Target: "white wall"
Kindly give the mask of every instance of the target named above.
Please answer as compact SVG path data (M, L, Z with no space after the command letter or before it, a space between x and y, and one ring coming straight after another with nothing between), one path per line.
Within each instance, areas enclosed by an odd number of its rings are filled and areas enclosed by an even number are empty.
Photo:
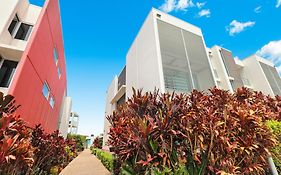
M60 118L60 121L59 130L62 136L65 138L67 137L69 122L70 117L71 113L72 105L72 101L71 97L64 97L63 103L62 106L62 110Z
M229 78L224 64L219 51L220 47L216 46L214 46L211 48L212 56L210 59L212 64L215 68L218 74L218 75L220 82L220 88L227 90L230 90L228 91L233 92L231 85L229 81Z
M116 94L118 90L118 78L119 77L115 76L109 87L107 91L106 102L105 114L104 119L104 124L103 141L103 146L106 146L106 143L108 139L108 133L110 128L110 124L106 118L108 116L112 114L112 113L116 108L116 104L111 104L112 99L113 99Z
M271 89L270 84L269 84L265 75L255 55L253 55L247 58L242 61L244 65L243 71L243 75L244 74L251 78L249 79L253 88L253 90L258 91L260 91L266 94L274 96L274 94L272 90Z
M156 21L153 11L151 11L144 23L136 38L128 52L126 59L126 97L132 97L132 86L136 89L143 89L143 91L152 91L156 88L163 92L164 88L163 72L161 65L162 65L160 57L160 50L157 46L156 35Z
M0 17L1 15L0 22L0 43L10 45L15 47L19 49L20 50L24 50L26 46L26 41L25 41L14 39L12 37L8 30L8 28L11 22L15 16L15 14L17 14L21 22L23 22L31 25L35 25L41 11L41 7L36 6L28 3L30 2L26 0L0 0Z
M68 133L72 134L76 134L78 133L79 119L80 121L79 115L75 112L72 111L70 115L69 122L70 120L70 123L68 129Z

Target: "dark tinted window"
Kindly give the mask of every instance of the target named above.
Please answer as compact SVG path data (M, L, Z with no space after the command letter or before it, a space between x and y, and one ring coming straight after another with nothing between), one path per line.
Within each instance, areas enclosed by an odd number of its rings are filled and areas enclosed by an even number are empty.
M15 37L17 39L23 40L27 40L31 32L32 28L32 26L24 23L21 23L20 27L19 28Z
M5 60L3 63L3 64L0 70L0 87L9 87L11 81L16 69L18 63L13 61Z
M13 35L15 29L18 23L19 23L19 19L17 15L16 14L12 21L8 29L9 33L12 35Z

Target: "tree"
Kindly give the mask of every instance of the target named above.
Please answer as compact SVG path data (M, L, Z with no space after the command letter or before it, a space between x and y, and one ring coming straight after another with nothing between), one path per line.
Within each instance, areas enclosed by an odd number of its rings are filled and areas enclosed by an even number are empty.
M84 150L86 142L86 138L87 136L76 134L68 134L67 137L67 139L73 139L76 143L76 147L77 151L81 152L82 151Z

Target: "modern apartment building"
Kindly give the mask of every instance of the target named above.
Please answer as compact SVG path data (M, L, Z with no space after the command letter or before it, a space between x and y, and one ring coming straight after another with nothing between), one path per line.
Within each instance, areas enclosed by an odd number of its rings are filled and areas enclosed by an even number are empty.
M153 91L158 88L161 93L174 91L179 93L183 92L188 93L195 89L203 91L215 86L232 92L239 87L245 86L254 90L262 91L267 94L274 95L281 94L281 80L273 64L264 59L254 55L241 61L233 58L231 51L217 46L211 48L207 48L200 28L157 10L152 9L140 30L126 56L126 64L119 76L115 76L107 91L105 116L111 115L114 110L116 110L117 106L125 102L127 98L132 96L132 88L141 89L144 91ZM105 149L107 145L108 135L110 125L105 117L103 143Z
M58 0L46 0L44 6L40 7L30 4L28 0L1 0L0 3L0 90L6 94L10 94L15 96L16 102L22 106L15 112L19 115L32 126L40 123L47 132L51 132L57 129L60 116L61 107L63 102L63 97L66 92L66 67L63 42L62 30Z
M71 112L69 120L68 133L73 134L77 134L78 130L79 120L79 115L75 112Z
M217 46L215 46L210 49L207 49L209 53L209 58L211 61L211 66L214 72L217 86L220 88L228 90L231 92L235 91L238 88L243 86L251 89L256 91L260 91L266 94L273 96L277 95L281 95L281 80L275 67L273 63L267 60L256 55L253 55L242 60L236 59L238 58L233 58L232 52L224 48Z

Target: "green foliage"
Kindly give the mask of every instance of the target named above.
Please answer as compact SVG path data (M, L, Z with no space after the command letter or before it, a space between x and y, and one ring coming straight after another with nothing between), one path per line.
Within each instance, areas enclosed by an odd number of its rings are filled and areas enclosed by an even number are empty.
M102 164L111 172L113 171L114 159L112 154L108 152L102 150L100 149L94 148L93 147L92 152L97 158L101 160Z
M272 149L272 154L274 162L277 168L279 174L281 174L281 122L279 121L273 120L271 120L266 122L267 125L271 130L276 137L278 141L278 144L273 148Z
M264 174L267 167L267 157L271 148L275 146L276 140L265 124L265 121L271 119L280 120L281 102L281 97L272 98L259 92L252 92L245 88L239 89L233 94L226 91L213 88L208 93L204 93L194 90L189 94L179 94L171 93L159 94L158 92L150 93L144 93L134 90L133 97L128 100L125 105L121 107L110 116L107 117L111 125L109 136L110 136L109 143L113 149L119 162L122 162L122 173L131 174L175 174L179 168L184 172L191 174L201 175L206 174Z
M68 134L67 137L67 139L73 139L76 143L76 147L77 151L81 152L82 151L84 150L86 142L86 137L88 136L85 136L77 134Z

